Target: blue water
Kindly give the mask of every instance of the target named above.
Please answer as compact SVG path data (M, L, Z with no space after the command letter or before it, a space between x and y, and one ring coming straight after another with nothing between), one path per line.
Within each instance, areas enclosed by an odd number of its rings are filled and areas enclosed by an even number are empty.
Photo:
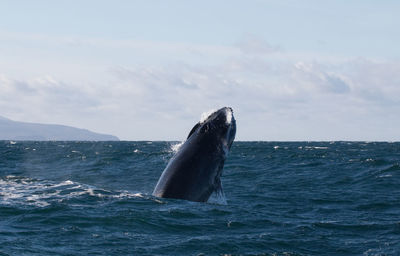
M0 255L255 255L400 255L400 143L330 142L235 142L225 166L222 180L225 192L226 205L217 199L210 203L198 203L180 200L154 198L151 193L162 171L173 153L173 142L20 142L0 141Z

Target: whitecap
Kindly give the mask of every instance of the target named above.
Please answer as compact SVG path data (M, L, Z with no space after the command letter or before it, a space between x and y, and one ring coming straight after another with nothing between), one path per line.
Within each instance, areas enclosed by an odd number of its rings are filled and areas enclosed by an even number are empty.
M127 191L109 191L92 186L68 180L60 182L55 182L40 180L36 180L28 178L12 176L7 176L0 179L0 204L7 205L21 205L25 206L30 205L37 207L45 207L50 205L55 202L59 202L76 198L83 196L89 196L101 199L112 199L141 198L148 199L162 204L163 202L150 196L140 193L135 193Z

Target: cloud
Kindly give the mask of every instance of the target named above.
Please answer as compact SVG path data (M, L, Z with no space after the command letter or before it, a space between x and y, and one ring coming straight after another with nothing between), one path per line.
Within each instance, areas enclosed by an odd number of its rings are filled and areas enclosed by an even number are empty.
M294 64L295 69L296 68L298 79L303 81L307 81L311 84L317 89L330 93L336 93L340 94L349 93L351 89L347 81L349 79L342 74L338 74L334 72L328 71L323 71L324 68L315 63L307 64L302 62L298 62Z
M327 74L325 76L325 80L327 85L327 89L332 92L335 93L346 93L350 91L350 88L348 84L341 78L335 75L331 75Z
M265 40L261 38L254 35L249 35L244 36L237 44L237 46L244 54L253 55L263 55L280 52L282 51L282 47L270 44Z
M365 58L353 58L343 59L320 56L315 58L285 51L258 38L249 36L233 46L214 46L189 44L151 43L123 40L80 39L76 41L43 37L33 38L45 53L48 46L58 50L60 45L65 52L53 51L48 54L48 62L44 63L41 58L26 58L26 63L19 73L12 73L17 68L0 59L0 114L20 121L52 122L87 128L95 131L114 134L123 139L182 139L204 111L224 106L233 106L238 123L238 139L296 140L335 139L371 139L400 138L394 128L400 124L397 117L400 110L400 63L395 61L378 61ZM67 52L68 47L81 49ZM22 40L18 36L12 40Z
M57 80L50 76L45 76L24 80L20 80L9 78L4 75L0 75L0 103L3 115L19 119L22 121L43 121L48 122L58 116L57 121L62 120L62 117L77 115L81 112L87 111L89 108L97 105L99 101L95 95L90 95L86 88L78 85L70 84L66 84Z

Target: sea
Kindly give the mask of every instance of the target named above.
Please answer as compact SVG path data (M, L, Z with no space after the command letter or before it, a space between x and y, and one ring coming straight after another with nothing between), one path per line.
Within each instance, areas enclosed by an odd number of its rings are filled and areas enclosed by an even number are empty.
M234 142L224 167L222 178L224 198L214 196L206 203L153 197L152 192L158 179L180 142L159 142L153 141L131 142L70 142L0 141L0 255L246 255L400 255L400 142L352 142L344 141L322 142Z

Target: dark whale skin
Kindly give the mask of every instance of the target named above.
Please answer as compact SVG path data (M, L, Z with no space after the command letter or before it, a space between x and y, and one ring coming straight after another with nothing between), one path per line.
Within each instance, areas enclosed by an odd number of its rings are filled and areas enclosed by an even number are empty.
M222 192L221 180L220 179L225 160L232 144L236 133L236 121L233 116L232 109L225 107L214 112L205 120L196 124L191 131L186 141L175 154L171 159L162 174L152 194L157 197L181 199L199 202L206 202L213 192Z

